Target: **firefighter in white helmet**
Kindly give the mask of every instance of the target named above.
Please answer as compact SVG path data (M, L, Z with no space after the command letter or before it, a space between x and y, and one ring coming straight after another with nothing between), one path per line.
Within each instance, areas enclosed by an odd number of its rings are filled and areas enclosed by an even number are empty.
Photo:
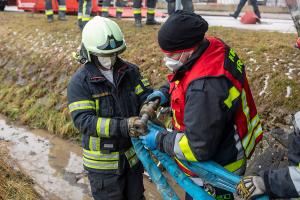
M85 60L85 64L74 74L69 83L68 88L68 104L75 127L82 133L83 161L84 168L88 171L92 194L95 200L102 199L116 200L123 199L138 200L145 199L143 194L144 190L142 173L143 169L142 165L138 159L131 143L130 136L137 136L134 127L135 123L139 123L138 115L140 107L152 90L147 79L143 79L139 72L138 67L121 59L119 56L126 48L126 44L122 33L118 25L113 21L107 18L96 16L85 25L82 34L82 48L81 53Z

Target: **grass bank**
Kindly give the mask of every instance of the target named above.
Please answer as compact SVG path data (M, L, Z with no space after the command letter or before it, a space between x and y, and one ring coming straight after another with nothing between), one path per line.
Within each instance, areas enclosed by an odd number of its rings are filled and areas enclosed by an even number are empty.
M13 120L17 120L32 127L42 128L66 138L76 138L79 134L74 128L70 119L67 107L66 90L67 84L72 74L80 67L72 58L71 53L78 47L80 39L80 32L75 24L76 20L75 16L69 16L67 22L54 21L51 25L47 23L44 15L37 14L33 15L26 13L0 13L0 19L3 23L0 28L1 37L0 42L0 112L4 114ZM300 95L300 51L292 48L296 35L273 32L262 32L216 27L211 27L207 35L213 35L221 38L227 43L232 46L246 65L249 79L258 108L264 122L265 128L281 123L285 124L287 116L299 109ZM157 87L163 84L168 71L162 64L162 55L156 41L158 27L152 27L146 26L141 29L136 29L131 21L117 21L124 33L128 46L127 50L121 57L130 61L140 66L140 70L144 76L150 79L153 86Z

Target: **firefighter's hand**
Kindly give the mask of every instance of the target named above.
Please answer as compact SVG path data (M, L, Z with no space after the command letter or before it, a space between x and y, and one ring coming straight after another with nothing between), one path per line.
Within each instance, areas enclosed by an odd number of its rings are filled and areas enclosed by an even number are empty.
M141 142L145 145L144 146L151 150L153 150L157 148L157 146L156 139L158 134L160 134L160 133L157 129L153 128L150 127L147 135L138 137L143 141Z
M158 102L150 101L146 103L142 106L142 107L140 111L140 116L144 116L142 115L147 114L150 120L151 119L157 118L156 117L156 110L158 106L158 104L157 106Z
M249 200L257 197L264 194L266 191L265 185L263 180L261 177L257 176L245 176L247 177L243 177L240 182L237 186L237 192L239 196L243 199Z
M156 90L150 94L147 98L147 101L156 101L154 100L159 99L160 103L160 105L161 105L165 104L168 100L166 96L160 91L158 90Z
M138 136L146 134L147 130L147 125L145 123L141 121L139 117L131 117L127 119L128 130L130 138L131 137L138 137Z

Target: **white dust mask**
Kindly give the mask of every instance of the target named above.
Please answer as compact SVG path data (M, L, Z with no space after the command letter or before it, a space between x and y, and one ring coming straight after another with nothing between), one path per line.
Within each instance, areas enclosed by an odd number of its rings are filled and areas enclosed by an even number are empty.
M102 67L107 68L105 69L111 70L113 65L114 65L116 60L116 56L106 57L100 56L96 57L98 58L98 60Z
M172 72L176 72L183 64L180 60L176 60L169 57L164 57L165 64L167 68L171 70Z

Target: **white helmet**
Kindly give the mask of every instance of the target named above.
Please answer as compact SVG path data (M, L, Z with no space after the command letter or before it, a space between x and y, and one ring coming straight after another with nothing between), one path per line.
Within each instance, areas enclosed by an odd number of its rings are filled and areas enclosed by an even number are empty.
M81 50L86 51L82 54L88 61L92 61L91 60L90 54L105 56L109 56L113 54L119 54L126 50L126 45L123 34L117 23L107 18L96 16L86 24L82 32L82 45L84 49Z

